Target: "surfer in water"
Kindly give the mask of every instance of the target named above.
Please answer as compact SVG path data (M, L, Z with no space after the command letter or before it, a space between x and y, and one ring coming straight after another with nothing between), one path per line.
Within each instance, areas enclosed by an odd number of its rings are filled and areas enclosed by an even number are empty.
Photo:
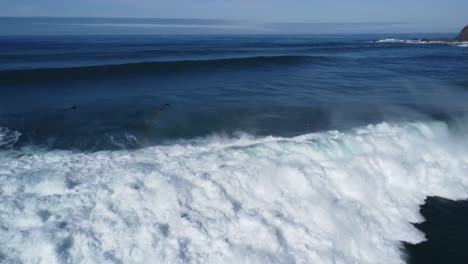
M64 109L66 111L68 111L77 110L77 106L75 105L72 106Z

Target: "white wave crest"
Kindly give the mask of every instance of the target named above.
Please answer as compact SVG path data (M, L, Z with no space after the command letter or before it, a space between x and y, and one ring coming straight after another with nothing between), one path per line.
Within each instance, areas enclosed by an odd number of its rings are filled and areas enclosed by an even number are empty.
M389 38L391 39L383 39L375 41L377 43L402 43L419 44L425 44L438 43L442 43L439 41L427 41L406 39L393 39Z
M432 40L409 39L394 39L390 38L388 39L383 39L375 41L375 43L396 43L415 44L443 44L452 45L460 47L466 47L468 46L468 42L452 42L448 41Z
M106 151L94 153L76 153L65 151L33 152L18 156L0 152L0 253L6 261L33 263L279 263L404 263L399 240L418 244L425 236L409 223L423 221L418 209L427 196L436 195L452 199L468 198L468 148L459 140L452 139L444 123L422 123L390 124L382 123L344 132L317 133L291 138L266 138L210 139L203 143L152 147L134 151Z

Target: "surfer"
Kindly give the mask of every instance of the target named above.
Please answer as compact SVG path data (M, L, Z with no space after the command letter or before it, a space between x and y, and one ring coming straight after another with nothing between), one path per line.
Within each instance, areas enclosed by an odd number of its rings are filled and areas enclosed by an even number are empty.
M77 110L77 106L75 105L72 106L64 109L66 111L68 111Z

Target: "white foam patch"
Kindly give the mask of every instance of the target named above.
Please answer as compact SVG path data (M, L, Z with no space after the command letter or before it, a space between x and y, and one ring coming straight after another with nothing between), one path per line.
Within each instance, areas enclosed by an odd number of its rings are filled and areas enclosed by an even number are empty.
M413 40L407 39L409 40L401 39L394 39L390 38L388 39L383 39L375 41L377 43L403 43L420 44L424 44L437 43L441 43L439 42L425 41L417 40Z
M62 151L18 153L11 151L0 151L0 256L4 261L32 263L327 263L405 263L400 241L415 243L425 240L423 235L409 223L423 221L418 209L427 196L437 195L452 199L468 198L468 149L466 143L452 137L444 123L425 123L389 124L384 123L342 132L317 133L291 138L266 138L208 139L194 143L152 147L134 151L105 151L91 154Z
M3 127L0 127L0 147L9 147L15 144L18 140L21 135L22 134L16 131L12 131L7 128Z
M390 38L388 39L383 39L375 41L377 43L396 43L415 44L443 44L452 45L460 47L466 47L468 46L468 42L453 42L447 41L429 40L409 39L394 39Z

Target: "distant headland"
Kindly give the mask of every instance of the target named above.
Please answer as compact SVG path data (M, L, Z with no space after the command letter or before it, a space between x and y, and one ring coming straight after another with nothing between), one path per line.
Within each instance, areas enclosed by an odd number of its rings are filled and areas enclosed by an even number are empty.
M454 42L464 42L468 41L468 25L466 25L460 32L458 36L454 38L448 39L424 39L421 41L428 41L426 42L435 41Z
M458 44L465 45L467 44L464 42L468 42L468 25L466 25L455 38L443 38L425 39L427 38L421 39L389 39L383 39L374 41L372 42L381 43L416 43L414 44L421 43L453 43Z
M453 40L458 41L459 41L463 42L468 41L468 25L466 25L461 31L458 36Z

